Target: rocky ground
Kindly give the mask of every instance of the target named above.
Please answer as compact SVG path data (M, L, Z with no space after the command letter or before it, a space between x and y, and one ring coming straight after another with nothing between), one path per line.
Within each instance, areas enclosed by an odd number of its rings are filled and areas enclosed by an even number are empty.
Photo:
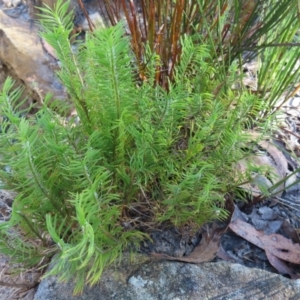
M137 256L135 264L124 259L120 267L108 269L98 287L87 289L83 295L73 299L100 299L125 299L271 299L300 299L299 263L300 251L295 245L299 245L300 215L300 185L298 184L283 193L250 206L242 203L231 210L235 215L227 229L218 234L218 230L229 224L208 224L192 236L169 227L160 228L150 233L154 242L142 244L141 253L151 254L150 258L145 256ZM41 101L47 92L52 92L57 98L66 99L65 91L55 77L54 72L57 67L57 62L51 52L38 36L31 17L32 7L24 1L16 0L0 0L0 88L6 76L11 76L16 80L16 84L25 84L24 97L28 96L28 104ZM17 276L12 272L19 266L10 264L6 256L0 255L0 299L33 299L37 300L52 299L71 299L72 285L63 286L57 283L57 277L42 281L37 291L41 270L28 270ZM289 155L290 150L299 155L300 129L300 97L299 86L295 85L288 93L290 99L281 109L281 127L275 134L277 146L282 149L281 156L273 148L263 147L264 155L268 158L275 169L281 164L285 164L286 174L299 167L298 162ZM1 190L0 195L0 222L9 218L14 194ZM255 89L255 63L250 63L245 66L246 79L250 88ZM280 247L283 253L280 260L271 254ZM202 260L215 262L202 265L192 265ZM77 19L81 26L86 26L78 13ZM281 274L297 280L292 281L277 274ZM271 238L278 239L275 244L271 244ZM261 234L257 240L253 240L252 236L257 236ZM241 229L247 233L248 237L241 233ZM199 249L207 254L201 256ZM182 262L169 262L176 259ZM297 180L297 174L291 180ZM293 241L290 246L287 240Z

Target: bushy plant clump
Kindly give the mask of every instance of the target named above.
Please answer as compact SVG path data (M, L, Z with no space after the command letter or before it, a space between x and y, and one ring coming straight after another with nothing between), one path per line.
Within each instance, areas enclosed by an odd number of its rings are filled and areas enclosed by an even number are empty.
M124 35L123 23L87 34L84 44L78 44L75 50L68 39L72 29L72 14L66 14L68 3L58 3L54 11L48 10L42 21L44 29L42 36L56 51L62 67L58 75L68 91L72 105L46 98L43 106L35 116L29 116L29 110L20 111L18 102L20 90L12 91L12 81L8 78L0 95L0 115L4 117L1 125L0 146L0 175L2 187L18 192L13 205L11 220L0 225L2 236L0 250L17 258L24 261L24 252L28 263L35 264L58 251L51 274L58 274L62 280L75 279L77 293L85 283L94 284L99 280L104 267L120 257L124 249L137 249L140 242L148 236L139 228L166 221L180 227L188 222L198 226L213 219L224 219L227 215L224 197L246 179L236 174L233 167L235 163L247 155L245 144L249 140L246 129L253 124L251 117L260 111L262 103L258 97L244 90L231 92L230 86L239 79L234 63L227 71L226 86L214 65L207 44L195 45L189 35L181 38L181 58L174 70L174 78L166 90L155 83L156 68L160 61L159 56L152 54L148 64L147 81L140 82L136 70L135 56L131 49L129 38ZM21 229L24 238L10 234L10 227ZM66 118L73 105L79 118ZM40 242L32 241L29 237L37 238ZM55 245L50 247L51 240Z

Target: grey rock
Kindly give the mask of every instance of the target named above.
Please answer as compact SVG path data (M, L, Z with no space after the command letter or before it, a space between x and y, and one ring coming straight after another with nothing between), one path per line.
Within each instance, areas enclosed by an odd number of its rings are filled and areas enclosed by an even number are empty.
M264 231L266 235L270 235L271 234L276 233L281 229L283 222L283 220L276 220L274 221L270 221L268 224L268 229L267 227Z
M291 299L300 299L300 280L291 280L276 274L253 268L251 269L238 264L232 264L224 262L197 264L191 264L179 262L161 261L152 261L145 256L140 255L136 255L134 261L130 261L126 255L120 265L110 267L104 271L102 278L96 286L91 287L86 287L83 293L77 296L72 296L72 290L74 286L72 283L59 283L56 277L51 276L43 280L39 286L34 298L34 300L67 300L71 299L82 300L108 300L112 299L123 300L181 300L230 299L234 300L243 299L270 299L274 300Z
M258 213L260 214L262 219L265 220L274 220L272 219L276 218L276 215L272 209L266 206L265 206L258 208Z
M90 13L89 17L96 29L97 28L103 28L107 25L105 25L105 21L101 15L100 16L99 12L95 12L91 14ZM87 19L84 19L84 20L81 25L81 26L83 30L88 31L90 30L89 25Z
M259 219L253 218L253 220L252 221L254 226L256 230L263 230L267 227L268 223L267 221Z

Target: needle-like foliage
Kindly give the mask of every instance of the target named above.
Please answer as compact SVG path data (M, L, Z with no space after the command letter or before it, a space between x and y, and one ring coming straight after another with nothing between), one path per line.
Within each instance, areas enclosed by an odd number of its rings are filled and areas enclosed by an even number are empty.
M162 80L168 84L157 84L157 77L163 73L160 67L166 65L164 53L156 50L153 25L147 23L149 37L141 60L147 63L142 83L136 75L136 70L141 70L136 58L136 49L126 35L123 22L112 27L88 33L84 43L72 46L69 39L72 28L72 14L67 14L68 2L58 1L54 9L44 8L41 23L43 27L42 37L55 49L61 65L58 75L68 92L79 118L65 118L71 106L46 98L43 106L35 116L30 116L27 111L20 112L18 108L19 90L12 91L12 81L8 78L0 95L0 114L3 118L0 139L0 176L3 187L17 192L10 221L1 224L0 228L4 233L0 244L1 252L10 253L13 240L16 245L15 255L20 258L23 250L29 263L35 263L58 252L50 274L58 274L62 280L75 280L75 293L80 292L85 283L94 284L98 281L104 268L122 255L122 251L130 249L136 250L140 242L147 237L145 229L161 222L169 222L178 227L188 223L198 226L213 219L223 219L228 215L224 207L226 194L246 180L232 171L235 164L246 155L249 148L246 129L254 126L252 116L261 103L258 97L244 90L233 91L229 88L240 78L237 72L237 63L226 66L226 83L215 63L215 54L221 55L222 49L218 45L213 52L207 40L214 38L207 26L200 44L195 43L195 35L182 34L176 26L172 29L178 36L175 44L164 49L176 56L180 48L180 59L171 60L171 76ZM216 11L214 6L210 7L211 27L219 27L226 10L225 4ZM178 18L178 7L172 0L172 18L164 20L174 26L173 18ZM19 227L21 237L9 235L9 229ZM181 24L192 30L203 19L193 18L197 24ZM198 1L198 11L192 7L188 14L205 13L199 9L202 1ZM22 236L39 239L33 243L29 238L22 248ZM151 13L152 1L144 17ZM51 242L55 245L47 251Z

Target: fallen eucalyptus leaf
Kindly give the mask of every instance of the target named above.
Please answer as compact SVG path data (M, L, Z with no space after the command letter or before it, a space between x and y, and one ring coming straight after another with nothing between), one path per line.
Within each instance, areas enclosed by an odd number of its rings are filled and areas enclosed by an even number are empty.
M288 274L292 279L298 279L300 278L299 274L297 274L282 260L278 258L266 249L265 248L265 252L269 262L280 274L284 275Z
M239 216L241 213L236 205L229 227L231 230L248 241L262 249L266 249L273 255L283 260L291 262L291 263L300 264L300 244L294 243L290 240L278 234L274 234L266 235L263 231L259 231L255 229L252 225L245 222L241 220Z

